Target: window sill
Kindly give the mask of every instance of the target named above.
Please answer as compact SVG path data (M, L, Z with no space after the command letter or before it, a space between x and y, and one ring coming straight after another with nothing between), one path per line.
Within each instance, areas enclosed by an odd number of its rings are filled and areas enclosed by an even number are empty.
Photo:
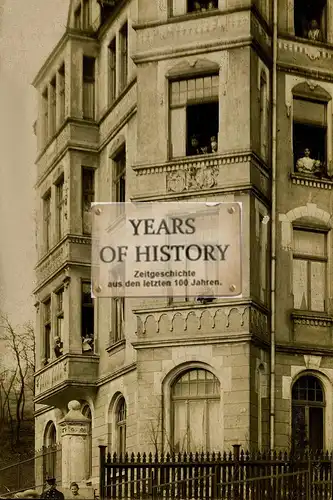
M326 312L321 312L302 310L293 310L291 314L292 319L294 324L313 326L328 327L333 324L333 317Z
M126 339L122 339L106 347L106 352L109 352L107 353L112 354L120 351L125 348L126 344Z
M326 189L331 190L333 187L333 180L330 178L323 178L325 177L320 178L313 175L304 174L298 173L291 173L290 176L293 184L319 188L322 189Z
M324 48L328 48L332 49L332 44L329 42L325 40L321 41L316 41L305 38L298 36L285 33L281 33L280 37L291 40L295 42L304 44L305 43L314 47L315 48L321 47Z

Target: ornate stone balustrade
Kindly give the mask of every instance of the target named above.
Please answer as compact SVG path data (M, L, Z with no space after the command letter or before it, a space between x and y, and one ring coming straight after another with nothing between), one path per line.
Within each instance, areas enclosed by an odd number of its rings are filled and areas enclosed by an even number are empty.
M69 392L69 397L73 396L72 391L77 395L80 388L91 388L93 391L98 375L98 364L99 360L98 356L74 355L67 354L57 359L39 371L35 375L35 402L39 404L48 404L53 405L60 399L64 397L66 392Z
M328 190L332 190L333 185L333 181L328 179L319 179L313 176L299 174L293 173L295 174L291 174L291 179L293 184L298 185Z
M176 337L210 335L236 335L240 333L252 333L267 337L269 333L269 313L251 303L224 303L218 302L214 303L201 305L196 303L166 307L158 309L140 310L136 310L137 320L137 332L142 341L145 338L157 338L164 337L172 338Z

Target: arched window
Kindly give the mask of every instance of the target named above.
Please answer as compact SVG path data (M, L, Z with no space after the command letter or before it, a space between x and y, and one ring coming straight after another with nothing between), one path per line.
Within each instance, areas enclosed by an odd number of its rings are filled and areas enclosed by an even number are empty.
M304 450L307 446L314 451L323 449L324 443L323 433L324 429L324 413L325 401L323 388L321 383L315 376L309 375L304 375L295 382L292 389L292 442L294 450Z
M214 450L214 430L219 424L220 388L220 384L217 378L211 373L202 369L191 369L179 377L174 384L171 392L173 424L173 442L175 451L192 451L190 452Z
M125 400L122 396L117 403L116 410L116 424L117 446L117 450L118 454L126 454L126 419L127 409Z
M53 422L49 422L46 428L44 436L44 461L43 459L44 467L44 478L48 477L46 476L56 477L57 473L57 436L55 424Z
M92 474L92 415L91 410L88 404L87 404L83 407L82 412L82 414L91 421L90 422L88 429L87 444L87 470L88 478L91 478Z

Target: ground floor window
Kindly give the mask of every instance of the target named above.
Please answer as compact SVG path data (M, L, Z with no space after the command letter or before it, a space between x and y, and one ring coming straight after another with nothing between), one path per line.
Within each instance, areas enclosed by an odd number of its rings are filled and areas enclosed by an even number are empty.
M292 443L295 451L300 451L309 448L313 451L322 450L324 446L324 412L325 406L324 397L324 393L321 382L315 377L311 375L306 375L297 380L292 389Z
M218 380L211 372L201 369L192 369L181 375L176 381L172 388L171 399L172 397L173 433L173 443L175 452L205 452L210 450L214 450L214 430L219 424L220 400L220 385Z

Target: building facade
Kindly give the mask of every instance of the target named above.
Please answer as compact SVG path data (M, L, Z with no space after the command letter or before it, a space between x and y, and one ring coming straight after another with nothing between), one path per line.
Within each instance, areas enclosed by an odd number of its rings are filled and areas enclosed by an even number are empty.
M289 448L294 444L328 449L333 446L332 251L332 186L333 6L327 1L269 0L141 0L119 1L71 0L66 32L39 72L34 83L39 96L37 177L38 209L38 251L36 299L36 447L63 441L63 461L71 442L68 421L83 422L79 435L86 466L65 478L91 486L98 484L98 444L106 444L111 452L228 450L235 442L250 449ZM91 202L126 201L233 201L242 202L242 298L200 303L189 297L149 300L91 298ZM55 473L55 464L47 464L47 473Z

